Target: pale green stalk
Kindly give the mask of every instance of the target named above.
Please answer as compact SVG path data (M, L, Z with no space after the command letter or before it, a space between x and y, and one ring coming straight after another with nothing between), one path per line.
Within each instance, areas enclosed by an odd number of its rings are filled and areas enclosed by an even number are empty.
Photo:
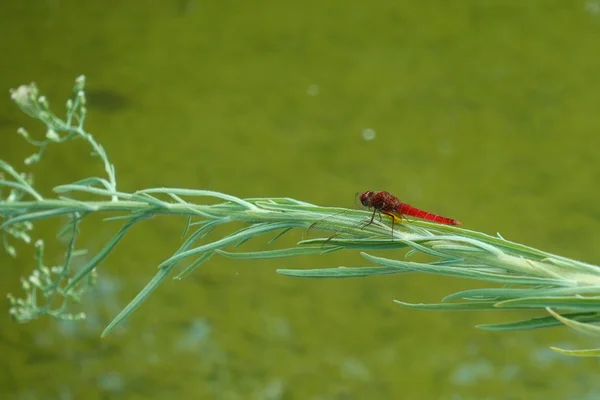
M134 225L159 214L186 216L184 241L171 257L159 263L158 271L142 291L116 316L102 334L107 334L139 307L167 277L182 278L215 255L236 259L261 259L323 254L341 250L358 251L370 265L364 267L296 270L280 269L279 273L287 276L321 278L347 278L415 272L424 272L498 283L501 287L474 289L451 294L437 304L413 304L397 301L400 305L417 309L476 310L540 309L549 315L510 323L478 326L483 329L498 331L541 328L564 324L589 334L600 335L600 328L595 323L600 322L600 267L559 256L493 236L461 228L420 221L396 221L395 230L385 218L365 226L371 214L365 211L323 207L288 198L259 198L243 199L213 191L170 188L151 188L130 193L117 190L116 169L109 161L105 151L83 127L85 116L85 79L81 77L76 80L73 99L67 101L67 117L64 121L51 112L47 100L39 95L35 84L25 85L11 92L12 98L23 111L46 124L48 131L44 140L33 140L23 128L18 132L39 150L26 159L26 164L38 162L49 145L80 138L86 141L104 166L107 178L93 177L54 187L55 197L46 198L34 188L31 177L19 173L9 164L0 160L0 211L2 240L9 255L17 255L9 239L14 238L30 242L34 221L59 216L69 216L69 221L61 234L67 238L65 263L48 269L43 263L43 241L36 241L36 267L31 276L21 282L26 296L20 299L9 294L13 318L24 323L45 314L68 319L84 318L83 314L70 311L85 291L93 287L96 269ZM87 215L103 213L108 221L122 221L122 226L102 249L81 267L74 269L72 260L84 252L75 248L79 222ZM265 248L270 248L275 240L293 228L325 232L323 238L305 240L290 248L278 248L252 252L242 252L235 249L249 239L266 235L271 238ZM214 227L232 222L243 222L246 226L223 237L210 238ZM600 349L572 350L554 349L567 354L583 356L599 356ZM374 257L370 251L407 249L408 253L391 252L389 257ZM431 256L431 262L407 261L415 252ZM198 202L204 197L220 203L208 205ZM64 299L59 307L51 308L57 298ZM94 200L77 199L80 195L95 196Z

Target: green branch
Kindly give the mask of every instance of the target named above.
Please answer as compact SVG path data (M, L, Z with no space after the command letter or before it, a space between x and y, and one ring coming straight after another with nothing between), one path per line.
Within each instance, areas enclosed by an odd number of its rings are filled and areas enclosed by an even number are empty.
M544 311L544 316L509 323L477 326L482 329L501 331L534 329L565 325L588 334L600 336L600 267L556 255L494 236L461 228L422 221L396 221L392 230L391 221L384 219L365 226L370 216L370 212L318 206L289 198L259 198L243 199L212 191L169 188L151 188L130 193L118 191L115 167L109 160L105 151L83 127L86 113L85 78L76 79L73 96L67 103L67 116L63 121L53 113L45 97L39 96L36 84L24 85L12 91L12 98L23 111L48 126L44 140L35 140L22 128L17 132L38 150L24 161L28 165L40 161L50 145L81 139L88 143L105 168L107 178L93 177L54 187L55 197L45 198L34 187L32 177L18 172L9 164L0 159L0 212L2 241L8 254L17 256L12 240L32 241L31 232L36 221L66 215L70 219L61 235L68 237L63 264L50 268L43 264L43 241L36 240L36 266L30 276L22 280L23 298L9 295L11 316L22 323L46 315L67 319L80 319L86 316L71 311L83 293L93 288L96 270L132 227L157 214L187 216L183 243L168 259L158 262L158 271L146 286L114 319L103 332L103 337L132 314L164 280L170 277L181 279L216 255L239 260L280 258L322 254L338 251L359 251L369 265L364 267L297 270L281 269L277 272L286 276L318 278L348 278L416 272L453 276L496 283L502 287L473 289L450 294L437 304L414 304L395 301L402 306L425 310L499 310L538 309ZM80 221L92 214L103 214L106 221L121 221L122 225L102 249L80 268L73 268L73 259L84 252L75 248ZM261 236L270 237L270 246L282 235L295 228L323 232L323 238L300 241L295 247L248 252L234 250L249 239ZM214 227L240 221L246 226L220 238L211 235ZM582 356L600 356L600 349L578 350L556 350L566 354ZM388 257L376 257L368 253L377 250L401 250L409 250L401 257L395 252ZM431 257L431 262L407 261L416 252ZM219 203L206 205L197 200L207 198ZM81 200L80 195L93 196L93 200ZM54 306L58 298L63 300L58 307Z

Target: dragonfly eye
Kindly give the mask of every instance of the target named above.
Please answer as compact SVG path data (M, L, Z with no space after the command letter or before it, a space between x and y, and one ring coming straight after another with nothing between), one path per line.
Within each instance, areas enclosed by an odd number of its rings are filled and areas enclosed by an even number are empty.
M370 207L371 203L371 197L373 193L372 191L366 191L368 192L363 192L360 196L360 201L362 205L366 207Z

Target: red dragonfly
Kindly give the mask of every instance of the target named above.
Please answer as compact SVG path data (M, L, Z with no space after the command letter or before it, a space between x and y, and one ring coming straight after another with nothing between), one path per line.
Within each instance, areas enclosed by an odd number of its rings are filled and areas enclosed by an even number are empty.
M393 237L394 226L397 219L401 220L405 216L410 216L429 221L441 224L458 226L462 223L458 221L421 210L402 202L395 196L385 191L376 192L374 191L368 191L355 194L363 206L374 210L369 221L362 225L361 229L365 228L373 223L375 215L379 215L381 220L381 213L392 218L392 235ZM309 230L316 226L327 226L319 221L314 223L308 228ZM334 235L325 242L327 243L337 235Z
M392 218L392 229L396 217L410 216L437 223L449 225L458 225L462 224L458 221L421 210L402 202L395 196L385 191L376 192L372 191L365 191L358 196L363 206L373 209L373 214L369 222L365 226L370 225L373 221L376 213L388 215Z

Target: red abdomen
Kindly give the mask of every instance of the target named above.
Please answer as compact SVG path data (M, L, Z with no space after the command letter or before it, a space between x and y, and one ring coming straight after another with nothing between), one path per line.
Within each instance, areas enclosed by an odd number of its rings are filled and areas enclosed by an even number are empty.
M418 209L405 203L401 203L397 205L397 206L395 211L401 214L414 217L425 220L437 223L449 225L460 225L460 222L449 218L444 217L428 212Z

